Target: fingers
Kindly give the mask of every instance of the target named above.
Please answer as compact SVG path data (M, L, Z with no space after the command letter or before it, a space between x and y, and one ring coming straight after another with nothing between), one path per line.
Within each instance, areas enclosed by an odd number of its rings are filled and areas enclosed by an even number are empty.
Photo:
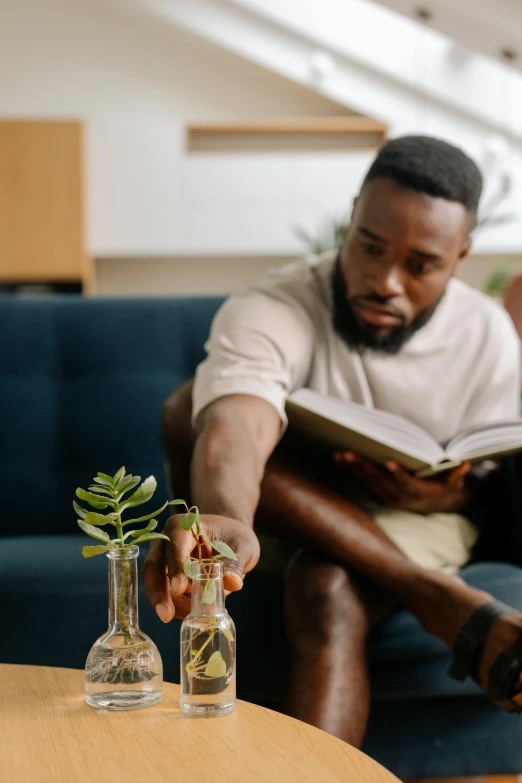
M148 599L162 621L167 623L174 617L175 609L169 590L169 586L166 568L164 549L164 541L160 540L156 540L151 542L150 548L142 568L142 577Z
M169 536L170 542L166 543L165 548L165 554L168 577L170 581L170 587L171 593L174 597L182 595L187 592L189 581L183 570L183 564L186 558L190 556L194 548L195 544L194 538L190 532L182 529L178 525L175 518L171 518L166 525L164 532Z
M191 555L211 559L215 552L208 542L218 539L227 543L237 556L237 561L224 559L225 572L224 577L224 587L226 592L233 592L242 589L244 574L249 572L256 564L259 558L259 542L252 529L234 520L213 515L207 515L201 518L202 533L198 546L192 533L179 528L179 515L175 515L168 520L163 533L169 536L169 542L153 542L160 544L149 557L150 562L146 570L153 570L154 558L162 559L163 567L163 580L167 580L167 595L170 589L171 609L166 602L160 599L159 603L166 606L168 610L164 615L170 619L175 614L181 618L188 610L188 604L190 600L187 596L191 589L190 582L183 570L184 561ZM154 582L156 594L158 594L159 568L148 576L150 586ZM163 605L158 611L160 617L163 612ZM161 595L165 594L165 588L163 583ZM153 587L150 592L154 595Z
M420 497L426 495L433 486L433 482L428 482L414 477L405 470L395 461L389 461L385 463L387 469L389 470L397 484L406 492L413 497Z
M186 595L174 597L175 615L177 619L183 620L190 613L191 605L191 597Z
M244 575L253 569L259 558L259 546L257 539L253 531L245 529L245 533L241 538L235 537L232 542L227 541L237 556L237 561L227 559L224 561L225 565L224 585L225 591L234 592L241 589L243 584Z
M450 470L445 483L448 488L457 489L462 489L465 477L469 472L471 468L471 464L469 462L465 462L460 465Z
M343 452L342 459L348 466L351 473L366 486L369 491L381 502L388 505L397 502L399 498L399 488L390 473L381 466L365 458L350 452Z

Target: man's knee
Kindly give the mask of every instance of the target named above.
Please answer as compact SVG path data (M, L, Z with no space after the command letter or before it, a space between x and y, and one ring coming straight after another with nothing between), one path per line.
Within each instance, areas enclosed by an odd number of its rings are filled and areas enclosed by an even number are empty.
M194 439L194 433L192 425L192 395L193 381L190 380L171 393L164 402L162 414L162 432L164 440L176 439L180 445L185 445L192 444Z
M324 635L334 634L342 626L348 626L353 630L357 629L363 632L367 627L367 615L364 603L346 569L334 563L317 560L307 555L301 555L294 565L288 577L287 590L287 612L289 623L297 627L310 626L315 632Z

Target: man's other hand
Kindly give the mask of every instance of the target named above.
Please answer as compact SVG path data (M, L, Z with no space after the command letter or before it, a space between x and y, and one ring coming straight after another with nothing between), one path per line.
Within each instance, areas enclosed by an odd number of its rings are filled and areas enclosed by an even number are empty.
M459 512L469 503L469 494L465 484L465 477L471 467L467 461L436 478L420 479L412 476L394 461L389 461L384 465L379 465L357 454L348 451L335 454L336 461L346 466L350 472L379 503L388 508L400 508L414 512L425 514L441 512Z
M197 550L192 534L178 527L181 514L169 518L163 531L169 538L170 542L160 539L152 542L142 569L142 577L149 601L163 622L168 622L175 616L183 618L190 612L189 580L183 570L183 563L186 557L191 555L196 556ZM203 514L201 518L201 531L206 540L221 540L228 544L237 556L237 561L225 560L224 588L227 593L242 589L244 575L254 568L258 561L260 552L259 542L253 530L246 525L227 517Z

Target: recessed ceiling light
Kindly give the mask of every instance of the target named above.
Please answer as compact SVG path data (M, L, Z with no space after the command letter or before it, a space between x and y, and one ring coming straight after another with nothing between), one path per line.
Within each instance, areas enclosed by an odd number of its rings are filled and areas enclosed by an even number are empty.
M430 22L433 18L433 14L428 8L424 7L419 7L415 9L414 14L417 19L423 22Z
M518 59L518 52L510 47L505 47L500 50L500 54L503 59L509 62L513 62Z

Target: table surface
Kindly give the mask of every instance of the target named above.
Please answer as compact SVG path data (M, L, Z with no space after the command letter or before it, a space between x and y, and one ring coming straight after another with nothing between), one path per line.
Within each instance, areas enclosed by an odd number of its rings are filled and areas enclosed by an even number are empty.
M182 717L178 707L179 686L165 683L163 700L153 707L132 711L102 711L87 706L84 700L84 671L56 668L0 664L0 780L4 783L131 783L159 783L177 781L188 783L299 783L392 783L398 779L362 753L327 734L290 718L245 702L239 702L235 712L225 717L200 719Z

